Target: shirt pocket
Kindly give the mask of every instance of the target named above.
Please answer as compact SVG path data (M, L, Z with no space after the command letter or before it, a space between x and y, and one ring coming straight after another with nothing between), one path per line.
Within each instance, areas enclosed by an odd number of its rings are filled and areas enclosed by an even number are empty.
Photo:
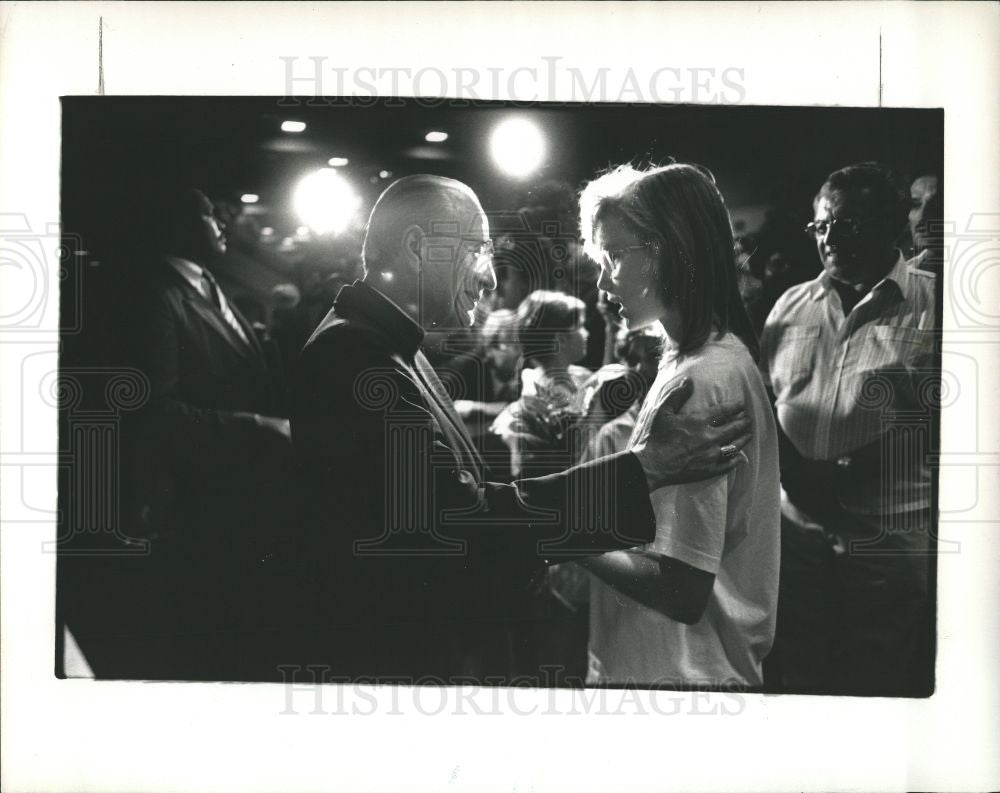
M863 369L869 371L929 368L933 361L933 331L899 326L874 326L870 330Z
M790 325L783 329L770 369L770 375L776 394L785 395L802 390L814 372L818 344L822 328L817 325Z
M934 367L933 349L934 331L898 326L875 326L870 328L858 369L860 376L857 382L859 404L863 407L924 412L934 404L934 387L939 374Z

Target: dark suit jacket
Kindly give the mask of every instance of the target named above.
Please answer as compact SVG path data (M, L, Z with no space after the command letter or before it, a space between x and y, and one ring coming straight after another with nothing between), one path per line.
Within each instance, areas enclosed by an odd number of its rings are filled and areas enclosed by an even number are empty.
M206 548L205 542L239 543L237 534L261 532L281 513L280 502L289 499L287 483L291 467L290 443L260 419L287 415L280 376L268 362L252 327L230 303L248 341L241 339L219 310L165 261L153 261L134 308L134 362L150 380L150 399L138 419L141 451L145 452L145 478L155 484L147 495L160 513L160 529Z
M292 491L291 442L261 419L285 415L280 385L249 325L234 309L247 337L246 342L226 322L220 311L167 263L158 259L135 264L120 276L116 297L94 324L111 323L123 343L110 359L140 370L148 380L149 396L139 411L122 411L119 439L121 492L68 493L85 507L89 499L114 496L125 534L151 540L148 552L120 556L91 554L61 557L59 594L62 611L99 677L205 679L267 678L276 676L274 659L253 660L266 645L258 630L273 593L259 559L281 536L299 500ZM86 458L75 465L106 465L108 460Z
M545 564L650 541L655 528L644 475L634 455L623 454L543 478L502 485L488 481L486 469L439 379L419 349L424 332L391 301L361 281L342 289L335 304L303 350L293 391L292 426L293 445L308 492L309 532L299 555L316 587L317 599L326 601L332 623L340 628L337 662L365 676L391 670L409 674L427 670L456 672L488 644L492 628L517 617L518 597L528 579Z

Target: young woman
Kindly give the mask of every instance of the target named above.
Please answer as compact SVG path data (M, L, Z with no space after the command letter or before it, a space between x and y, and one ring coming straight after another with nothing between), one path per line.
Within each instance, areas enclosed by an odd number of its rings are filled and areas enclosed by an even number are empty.
M779 561L779 483L776 432L769 401L755 362L757 343L738 291L733 234L727 210L710 174L696 166L679 164L639 171L625 165L591 182L581 195L581 222L588 253L602 265L599 287L622 306L621 312L631 331L659 322L666 336L658 374L640 410L628 445L640 443L649 432L650 419L672 384L685 374L696 382L692 401L705 405L741 398L753 420L753 438L741 453L742 462L726 475L702 482L663 488L650 494L658 524L655 541L647 546L607 554L581 563L593 574L588 682L759 687L762 683L761 663L771 646L775 626Z

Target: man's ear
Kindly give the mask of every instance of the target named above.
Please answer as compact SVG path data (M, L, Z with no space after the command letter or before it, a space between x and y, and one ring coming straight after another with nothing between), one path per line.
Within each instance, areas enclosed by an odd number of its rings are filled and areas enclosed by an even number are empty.
M423 259L422 246L425 233L421 227L417 225L412 225L403 232L402 248L408 260L418 263Z

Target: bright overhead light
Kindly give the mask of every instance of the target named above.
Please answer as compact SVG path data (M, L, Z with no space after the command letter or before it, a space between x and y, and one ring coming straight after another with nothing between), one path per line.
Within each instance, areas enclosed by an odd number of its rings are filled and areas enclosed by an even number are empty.
M360 205L360 199L350 184L335 168L324 168L307 175L296 186L293 196L293 207L300 220L317 233L339 233L346 229L353 220Z
M242 203L247 204L254 204L259 201L259 197L257 194L248 193L241 195L240 199Z
M381 170L378 175L380 179L386 179L390 177L391 177L392 173L391 171L385 170Z
M448 133L441 131L430 131L425 136L425 141L433 143L438 143L446 141L449 138Z
M499 124L492 133L490 144L491 153L496 164L502 171L515 178L523 178L536 171L545 156L546 144L541 131L537 125L523 118L511 118Z
M328 161L328 165L334 167L341 167L345 166L349 164L349 159L345 157L331 157Z
M303 132L306 128L306 123L299 121L295 121L287 120L281 123L281 130L285 132L296 133Z

